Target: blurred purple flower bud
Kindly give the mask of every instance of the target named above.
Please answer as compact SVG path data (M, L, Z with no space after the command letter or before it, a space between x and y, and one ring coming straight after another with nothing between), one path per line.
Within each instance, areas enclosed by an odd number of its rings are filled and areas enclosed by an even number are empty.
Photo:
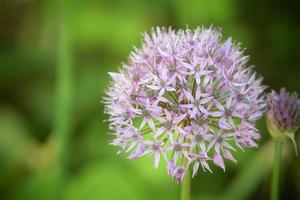
M272 121L281 132L294 132L299 128L300 124L300 101L298 98L298 94L295 92L291 94L287 92L285 88L281 88L279 95L275 92L273 91L267 95L267 102L268 114Z
M267 95L267 123L269 131L273 138L278 139L283 139L287 137L291 139L295 147L297 153L296 143L294 137L295 137L295 133L300 126L300 101L298 98L298 94L295 92L291 94L287 92L285 88L281 88L279 95L274 91L273 91Z

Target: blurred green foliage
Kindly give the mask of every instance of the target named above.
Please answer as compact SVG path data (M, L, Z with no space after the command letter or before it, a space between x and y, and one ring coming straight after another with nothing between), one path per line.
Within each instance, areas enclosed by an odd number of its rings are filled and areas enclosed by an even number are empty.
M212 0L201 1L167 0L101 0L72 0L72 56L73 62L72 131L68 153L67 180L64 189L64 199L106 199L110 200L127 199L133 200L150 199L165 200L179 198L179 186L168 178L163 163L157 171L152 168L152 158L128 161L125 155L116 155L117 149L108 145L110 138L107 134L108 129L101 99L109 80L107 72L117 71L122 62L126 62L127 57L133 46L140 46L141 32L148 31L155 26L170 26L177 28L216 25L222 27L225 36L231 36L247 48L246 53L251 56L250 63L256 66L256 71L264 77L265 82L269 87L276 90L281 86L300 92L300 76L299 53L300 39L299 2L294 0L279 2L268 0L264 1ZM56 199L57 167L59 163L57 156L58 139L53 128L55 110L57 47L57 12L54 1L46 0L0 0L0 184L0 199ZM202 173L192 180L192 199L215 199L230 198L264 199L268 198L269 182L268 166L271 166L271 160L263 158L273 156L265 151L256 149L234 155L240 160L238 165L229 164L225 174L219 169L214 169L214 174ZM289 156L284 165L285 171L282 175L282 199L300 199L300 180L299 157ZM257 126L262 132L261 147L269 138L262 119ZM241 183L242 190L236 188ZM264 160L268 165L261 165Z

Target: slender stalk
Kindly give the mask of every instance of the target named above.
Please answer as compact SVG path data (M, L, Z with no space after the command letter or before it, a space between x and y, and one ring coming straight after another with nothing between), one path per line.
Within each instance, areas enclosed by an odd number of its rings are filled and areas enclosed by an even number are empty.
M183 180L181 184L181 200L190 200L190 196L191 184L191 176L189 171L188 169Z
M69 8L67 4L67 0L55 0L57 6L58 38L57 50L56 83L56 109L54 123L54 130L57 137L58 143L58 161L57 159L58 167L58 179L57 184L56 199L63 199L64 186L66 181L68 160L68 155L70 136L72 127L71 123L72 109L72 81L71 50L70 27L70 23Z
M275 145L274 158L274 162L272 178L271 195L271 200L278 200L279 198L279 181L280 169L281 157L282 151L283 141L279 139L275 140Z

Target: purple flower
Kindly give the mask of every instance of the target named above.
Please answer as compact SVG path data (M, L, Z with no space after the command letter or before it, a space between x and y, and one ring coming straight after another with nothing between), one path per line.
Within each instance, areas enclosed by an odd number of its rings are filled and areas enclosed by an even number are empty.
M291 94L287 92L285 88L281 88L280 93L278 94L274 91L268 94L267 98L267 102L268 114L277 127L279 129L283 132L296 132L300 125L300 101L298 98L298 94L295 92Z
M178 138L178 140L177 141L173 140L173 137L171 140L171 144L165 149L168 151L172 151L173 153L172 159L174 162L175 163L177 162L179 155L184 156L189 159L188 150L191 145L188 143L186 143L184 142L185 136L181 134Z
M175 31L171 29L157 28L152 30L151 34L144 33L144 40L140 49L136 48L130 55L128 63L124 65L120 73L110 73L112 80L104 98L106 111L109 115L110 128L114 137L111 144L119 147L121 152L128 152L130 159L137 158L147 155L153 155L155 169L162 158L166 161L168 174L175 180L180 182L190 167L193 171L193 176L197 175L199 168L211 172L210 165L214 164L225 170L225 160L237 162L232 153L237 147L241 149L252 147L257 147L256 141L260 136L254 125L257 119L262 116L265 105L264 98L262 94L265 88L261 83L262 79L255 74L247 65L247 56L243 56L243 49L230 38L223 43L220 30L212 27L193 30L188 29Z
M157 120L160 122L161 128L159 128L156 132L156 137L160 136L163 134L168 134L170 140L173 140L173 135L174 131L179 133L184 134L185 132L179 125L183 120L186 116L186 114L178 115L180 116L175 116L169 111L165 109L165 118L158 118Z
M235 158L232 155L229 150L231 150L235 151L235 149L226 141L231 140L231 135L227 134L224 134L224 130L220 129L219 128L219 132L213 136L212 140L210 142L207 147L208 151L211 150L212 147L214 147L214 154L212 159L214 164L220 167L225 171L225 167L222 155L220 154L222 153L224 157L225 158L234 162L236 162Z
M208 66L205 60L197 58L198 57L193 57L193 59L200 59L198 60L191 60L190 63L183 63L184 66L190 70L186 72L187 75L191 75L195 76L196 83L199 85L202 77L205 75L207 75L213 72L212 70L208 70L210 69L206 66Z
M211 97L207 97L205 93L201 92L197 87L194 97L193 94L188 92L186 93L185 94L188 101L188 103L183 106L189 109L188 112L191 118L194 118L196 115L201 113L208 114L208 110L203 106L208 104L207 103L213 98Z
M162 71L159 76L155 75L153 75L153 79L152 84L147 85L148 88L159 91L159 96L163 96L163 94L167 91L176 91L176 89L171 85L174 85L174 81L175 77L170 78L168 77L166 72Z
M172 173L171 175L175 181L180 182L183 180L186 170L186 167L182 166L179 166L174 168Z
M153 140L155 141L146 141L145 143L147 147L147 149L142 155L153 154L154 162L154 167L157 168L158 168L161 154L165 157L165 150L162 148L164 143L156 139Z
M161 116L162 112L162 108L154 104L151 104L149 100L150 99L146 99L145 103L145 107L141 108L142 109L140 113L141 113L142 117L142 122L139 128L140 129L141 129L147 124L148 124L150 128L154 130L155 128L155 126L153 118L159 118Z
M190 163L194 162L193 171L192 177L193 175L193 178L196 174L197 175L200 164L204 172L207 170L210 172L212 172L212 170L211 170L207 161L210 160L210 159L205 151L200 151L200 152L196 154L192 153L191 154L191 158Z
M291 94L287 92L285 88L281 88L279 95L273 91L267 95L267 123L269 131L274 138L282 138L289 137L292 141L295 147L297 154L297 148L294 137L296 132L300 126L300 99L298 99L298 94L295 92Z

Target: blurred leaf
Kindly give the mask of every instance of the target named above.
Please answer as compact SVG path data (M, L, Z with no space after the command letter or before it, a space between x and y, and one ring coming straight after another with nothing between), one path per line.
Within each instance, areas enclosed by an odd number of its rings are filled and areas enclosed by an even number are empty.
M56 196L56 192L55 192L57 180L57 174L55 170L49 170L47 171L40 171L36 173L31 174L28 178L23 184L19 191L15 193L16 199L22 199L39 200L41 199L46 200L50 200L57 199Z
M234 15L235 8L232 0L227 1L217 0L207 0L201 1L195 0L187 1L181 0L176 3L172 5L175 9L178 20L181 26L185 26L189 21L188 25L194 27L194 26L209 25L212 23L217 23L221 25L220 23L225 24L229 24L228 20L232 19ZM169 0L170 4L174 1L170 1Z
M105 164L103 165L95 163L97 164L92 164L86 167L79 175L75 176L67 187L66 195L66 199L76 200L87 199L91 200L95 199L103 199L118 200L123 199L138 200L142 199L142 194L139 190L139 185L132 185L131 181L133 174L127 173L123 174L120 169L122 166L115 165L111 164Z
M160 170L154 170L151 163L144 160L136 160L136 162L124 161L122 166L122 162L116 161L108 163L96 163L88 165L71 181L69 189L67 193L67 199L84 199L88 197L90 199L108 199L112 200L117 199L146 199L150 200L155 199L161 200L168 199L176 199L178 193L176 184L167 175L164 168L160 168Z
M132 42L137 40L140 36L140 32L145 30L148 18L144 18L144 14L133 6L126 9L122 9L122 7L116 7L113 9L111 9L104 4L96 6L91 4L82 4L79 11L81 16L76 20L76 36L79 43L82 47L94 47L100 45L107 47L110 49L114 49L114 51L125 52L132 46Z
M30 137L28 128L22 117L16 111L9 107L0 106L0 111L0 159L0 180L2 185L4 180L6 180L20 164L23 164L28 161L26 156L31 150L33 146L34 142Z
M45 139L50 133L51 128L53 119L53 112L54 100L53 95L54 91L53 84L49 81L35 79L35 81L25 84L20 92L23 97L22 103L24 106L30 118L34 123L34 131L31 133L38 138Z
M269 173L273 164L273 157L274 145L273 141L269 141L269 142L259 149L252 159L247 162L244 167L240 170L238 174L228 186L224 193L220 197L220 199L225 200L233 200L231 199L239 200L243 200L250 196L258 186L263 178L269 175ZM283 152L283 158L287 157L290 151L290 148L285 148Z
M103 100L103 92L108 84L109 80L108 72L107 74L108 68L105 66L99 66L95 64L91 65L89 62L88 66L78 66L78 70L76 74L76 80L77 80L74 84L75 93L76 93L74 100L75 106L74 105L75 110L78 115L75 116L77 120L82 122L86 119L91 117L91 115L99 117L99 112L103 112L101 110L102 105L101 101Z
M143 188L145 196L144 199L148 199L150 200L155 199L159 200L172 199L177 199L179 196L179 189L180 185L178 184L167 175L166 164L165 160L161 159L158 170L154 168L153 159L152 155L147 157L135 160L125 160L130 167L128 170L131 173L137 176L133 181L135 181L134 185L139 183L142 190ZM119 159L124 159L123 157ZM125 174L125 169L124 172Z
M26 172L30 166L31 158L28 156L34 147L35 146L34 142L30 136L28 127L22 116L12 108L9 106L0 106L0 171L0 196L3 198L9 198L16 194L11 192L10 188L14 188L14 190L18 188L26 176Z

